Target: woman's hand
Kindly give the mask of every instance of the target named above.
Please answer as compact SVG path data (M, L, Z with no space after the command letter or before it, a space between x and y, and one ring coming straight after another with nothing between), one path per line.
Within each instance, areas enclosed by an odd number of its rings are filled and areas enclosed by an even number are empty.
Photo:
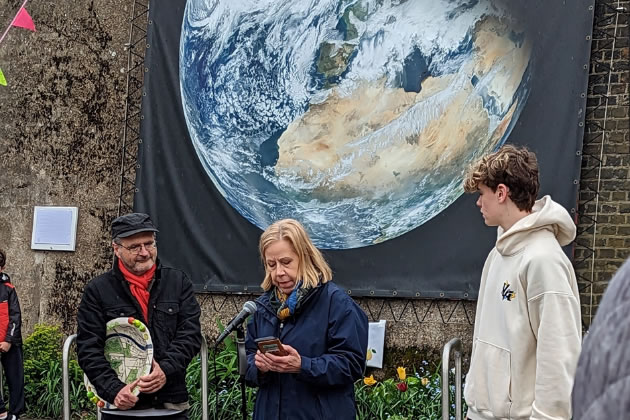
M255 355L254 361L257 368L261 373L265 373L271 370L271 362L266 355L259 350L258 349Z
M297 351L289 345L283 344L283 348L287 351L288 355L284 356L279 356L272 353L267 353L263 354L258 351L256 355L256 364L258 368L258 358L259 352L264 363L264 367L268 367L268 370L283 373L296 373L301 371L301 357Z

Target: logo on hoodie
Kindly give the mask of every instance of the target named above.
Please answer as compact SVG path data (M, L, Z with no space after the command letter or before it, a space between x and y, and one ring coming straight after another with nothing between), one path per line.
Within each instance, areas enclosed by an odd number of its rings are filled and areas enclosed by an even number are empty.
M503 300L512 301L515 297L515 292L512 290L510 290L510 285L508 282L504 282L504 283L501 294Z

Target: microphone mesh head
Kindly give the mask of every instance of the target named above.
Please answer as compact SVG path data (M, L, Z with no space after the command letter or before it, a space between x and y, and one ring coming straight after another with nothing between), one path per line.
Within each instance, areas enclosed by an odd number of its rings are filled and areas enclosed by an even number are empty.
M250 314L252 314L256 312L257 311L257 307L254 301L247 301L242 308Z

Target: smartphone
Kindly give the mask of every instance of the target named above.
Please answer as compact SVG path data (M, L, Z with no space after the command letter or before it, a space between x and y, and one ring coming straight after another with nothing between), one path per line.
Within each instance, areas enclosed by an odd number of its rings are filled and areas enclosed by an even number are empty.
M285 356L289 353L284 349L280 340L277 337L269 336L255 339L255 343L257 343L258 349L263 353L271 353L280 356Z

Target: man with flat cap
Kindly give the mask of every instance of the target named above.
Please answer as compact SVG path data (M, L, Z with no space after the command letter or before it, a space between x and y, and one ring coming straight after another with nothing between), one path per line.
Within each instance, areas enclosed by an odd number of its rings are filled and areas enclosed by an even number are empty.
M177 269L161 265L157 257L156 229L148 215L140 213L131 213L119 217L112 222L112 245L115 256L112 269L90 281L85 288L77 316L77 349L79 363L94 387L98 396L117 407L119 411L103 410L103 419L129 419L129 415L174 420L187 419L188 399L185 380L186 368L193 357L199 352L201 343L200 308L194 296L192 285L186 274ZM127 385L120 380L105 356L104 351L107 322L118 317L132 317L141 321L148 327L153 343L153 364L150 373ZM136 396L133 391L136 387L141 392Z

